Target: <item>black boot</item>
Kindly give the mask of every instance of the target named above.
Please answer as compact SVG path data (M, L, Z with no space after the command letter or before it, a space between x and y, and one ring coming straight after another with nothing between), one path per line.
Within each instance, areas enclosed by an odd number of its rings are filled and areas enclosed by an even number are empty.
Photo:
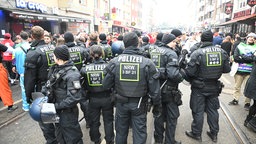
M248 125L248 128L252 129L255 133L256 131L256 117L251 118L248 122L247 127Z
M218 142L217 141L217 134L215 134L209 131L207 131L207 135L211 138L214 143Z
M185 134L190 137L201 142L202 140L201 135L197 135L195 134L191 131L186 131Z
M253 116L247 115L247 116L244 122L244 126L247 127L248 126L248 122L253 118Z

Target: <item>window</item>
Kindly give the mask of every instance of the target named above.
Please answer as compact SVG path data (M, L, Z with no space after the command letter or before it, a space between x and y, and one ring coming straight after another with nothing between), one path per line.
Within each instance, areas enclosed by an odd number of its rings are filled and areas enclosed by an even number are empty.
M79 0L79 3L83 5L87 5L87 0Z

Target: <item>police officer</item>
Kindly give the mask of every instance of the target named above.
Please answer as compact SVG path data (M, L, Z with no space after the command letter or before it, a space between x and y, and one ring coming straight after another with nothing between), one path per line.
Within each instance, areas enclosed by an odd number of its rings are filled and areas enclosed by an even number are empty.
M73 62L69 60L70 58L68 47L63 45L57 47L54 51L54 60L56 64L52 66L49 72L49 80L47 81L46 88L48 88L48 96L54 104L57 114L60 118L59 123L55 123L56 130L56 134L58 142L62 144L83 144L82 138L83 134L80 127L78 120L78 116L79 112L77 105L81 98L82 97L80 81L80 74L76 67L74 66Z
M211 138L213 142L217 142L217 135L219 131L219 123L218 125L219 117L218 111L220 104L219 106L219 101L218 97L221 92L223 85L218 79L221 77L222 73L226 73L230 72L229 58L227 53L223 49L213 46L212 42L213 40L213 33L209 30L202 33L201 38L202 44L200 48L196 50L192 53L190 62L185 70L186 75L186 79L190 80L191 86L191 90L190 107L192 111L193 120L191 126L191 131L185 131L186 135L192 138L197 140L202 141L201 137L203 125L204 116L204 112L208 113L207 114L207 120L210 130L211 131L207 131L207 135Z
M110 94L111 94L111 90L104 90L102 85L103 75L103 69L106 67L107 63L102 59L103 55L103 50L101 46L97 45L93 45L90 49L90 55L91 55L93 59L92 63L82 68L80 72L82 76L85 80L85 88L87 91L87 96L89 99L89 114L88 114L90 121L90 137L92 141L96 144L100 144L101 142L101 135L99 131L100 121L100 116L102 112L103 117L106 143L109 144L113 144L114 142L114 134L113 121L114 117L113 112L113 103Z
M31 33L34 40L31 44L31 47L27 53L25 61L25 65L24 82L25 89L27 101L30 105L32 101L32 93L35 92L41 92L42 88L42 86L46 83L49 67L55 64L53 57L53 54L54 46L45 44L44 39L44 29L39 26L35 26L31 28ZM57 142L55 134L55 129L53 124L44 124L40 122L39 123L40 127L43 132L47 144L56 144Z
M106 34L102 33L99 35L100 43L101 47L103 48L104 54L103 59L108 61L113 58L112 55L112 50L111 46L107 43Z
M151 60L142 56L138 48L137 47L139 42L138 37L134 32L130 32L125 34L123 39L125 47L126 48L122 54L115 58L111 60L104 71L105 78L104 76L103 84L104 88L109 89L114 87L116 94L116 119L115 123L116 133L116 144L127 144L127 139L129 126L131 120L133 132L133 144L146 144L147 132L146 120L147 112L146 103L148 98L147 95L148 93L151 97L153 102L154 108L153 110L154 114L157 114L161 103L159 93L159 79L158 81L159 74L155 66Z
M72 33L70 32L66 32L64 35L65 44L68 48L70 55L71 59L74 63L78 70L80 70L81 69L83 65L87 63L89 59L89 54L84 47L76 45L74 41L74 37Z
M176 45L176 37L172 34L164 34L162 38L162 46L155 49L151 51L151 58L158 68L160 75L161 92L162 104L163 108L162 111L162 115L159 117L155 117L154 126L155 126L154 137L156 143L163 143L164 135L163 136L164 130L164 122L166 121L165 143L172 144L180 144L175 139L175 132L178 118L180 114L178 106L182 104L180 91L178 89L178 85L183 79L179 69L178 61L178 57L175 51Z
M71 59L74 63L74 64L77 68L80 71L83 65L84 65L89 62L90 57L88 52L87 48L85 48L81 46L76 45L74 41L74 36L71 32L67 32L65 33L64 34L64 38L65 44L68 48L70 55ZM83 90L83 96L80 102L80 107L84 114L84 117L87 123L86 122L86 127L89 128L88 118L87 117L88 105L87 100L85 96L85 90Z

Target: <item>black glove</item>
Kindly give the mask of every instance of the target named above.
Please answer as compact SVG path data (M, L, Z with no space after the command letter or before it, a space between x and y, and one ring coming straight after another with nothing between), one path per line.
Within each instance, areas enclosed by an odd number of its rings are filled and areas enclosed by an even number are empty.
M162 112L162 105L160 104L156 105L155 104L153 110L152 113L153 111L153 116L156 117L157 117L161 116Z

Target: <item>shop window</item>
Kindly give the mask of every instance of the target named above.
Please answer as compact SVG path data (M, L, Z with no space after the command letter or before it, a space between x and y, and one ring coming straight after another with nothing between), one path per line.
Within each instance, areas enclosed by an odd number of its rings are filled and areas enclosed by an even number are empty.
M79 3L83 5L87 5L87 0L79 0Z

